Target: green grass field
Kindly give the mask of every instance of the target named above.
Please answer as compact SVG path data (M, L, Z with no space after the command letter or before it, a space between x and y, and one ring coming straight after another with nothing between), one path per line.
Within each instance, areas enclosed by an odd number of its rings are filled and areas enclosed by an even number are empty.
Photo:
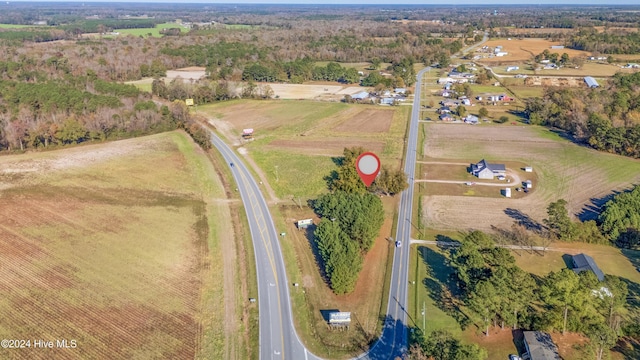
M174 23L161 23L163 24L158 24L153 28L146 28L124 29L116 29L113 31L124 35L128 35L148 37L148 36L153 37L161 37L160 30L167 28L178 28L182 32L187 31L180 24Z
M368 143L384 144L379 155L384 163L396 168L402 155L402 140L410 107L396 107L389 132L361 133L354 131L353 133L335 130L335 126L348 121L351 113L372 110L388 110L366 105L354 105L307 101L291 101L266 102L245 100L200 106L197 111L233 124L239 120L244 125L235 125L232 134L239 137L242 128L249 127L255 128L256 132L255 140L244 145L267 178L270 185L280 198L301 197L303 201L327 191L325 178L336 168L331 156L340 156L344 147L362 145L366 148ZM247 119L236 117L243 111L249 109L255 114L256 124L248 123ZM296 142L309 142L308 148L303 144L293 148L271 145L279 143ZM327 145L337 141L345 146Z
M447 280L453 269L446 265L445 260L449 257L446 253L434 246L412 246L410 260L410 295L409 299L410 317L414 321L408 325L419 327L427 333L436 330L446 329L455 335L462 335L462 330L456 319L452 316L455 309L454 305L441 300L446 299ZM424 320L422 314L425 309Z
M146 79L130 81L125 82L126 84L130 84L135 86L142 91L145 91L151 93L152 89L152 85L153 79L147 78Z
M25 25L7 24L0 24L0 29L15 29L30 28L37 27L40 28L45 27L47 26L41 25Z
M541 97L544 93L544 87L517 86L509 86L509 90L511 90L517 97L521 99L525 99L529 97Z
M481 85L471 84L471 88L473 92L473 93L477 95L486 93L495 94L499 94L507 92L507 89L502 86L485 85Z
M12 174L3 171L0 180L3 184L0 226L0 260L4 272L0 277L0 313L3 319L0 329L3 338L77 339L78 349L53 349L47 358L145 358L154 357L177 358L224 358L224 330L216 325L225 321L222 289L222 255L219 250L225 220L216 200L227 198L210 160L183 132L171 132L141 138L53 151L1 157L2 169L14 169ZM17 352L0 349L0 357L7 359L41 356L41 348ZM241 334L235 334L240 359L251 351Z

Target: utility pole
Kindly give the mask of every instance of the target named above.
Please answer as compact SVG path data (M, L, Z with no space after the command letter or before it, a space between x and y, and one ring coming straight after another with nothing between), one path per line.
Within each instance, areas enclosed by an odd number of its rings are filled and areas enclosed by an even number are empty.
M275 173L277 183L279 181L278 172L278 165L275 165Z

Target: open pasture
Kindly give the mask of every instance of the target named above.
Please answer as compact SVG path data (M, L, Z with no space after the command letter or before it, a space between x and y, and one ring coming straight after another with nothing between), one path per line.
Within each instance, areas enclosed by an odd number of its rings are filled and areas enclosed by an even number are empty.
M178 28L181 32L187 30L181 26L183 25L176 23L161 23L163 24L158 24L153 28L142 28L120 29L115 29L114 32L124 35L142 36L161 37L160 31L164 29L173 28Z
M218 243L212 240L223 225L212 225L223 216L208 202L225 196L214 170L202 151L183 132L172 132L152 136L48 152L0 157L0 258L0 293L1 337L10 339L77 340L77 348L44 350L40 349L0 349L0 357L4 359L171 358L224 357L223 330L212 330L208 325L210 320L224 321L224 310L212 308L210 303L221 304L223 298L216 298L215 291L222 282L222 255L217 253Z
M304 198L312 197L326 191L326 178L336 166L330 157L341 156L345 147L359 146L377 153L385 165L396 168L402 156L404 131L410 107L388 107L327 102L297 101L249 101L244 100L198 107L198 111L207 117L214 126L249 159L254 160L279 198L295 195ZM254 140L245 142L241 138L242 129L254 128Z
M490 63L513 61L521 61L530 60L532 57L541 53L545 50L549 50L550 53L558 53L559 55L566 53L571 57L584 57L591 56L590 52L575 50L567 48L561 49L551 49L551 45L561 45L557 42L538 38L529 38L521 39L513 38L510 40L504 39L492 39L483 44L493 49L497 46L502 46L503 51L509 53L504 57L482 58L479 62L491 64Z
M491 225L509 227L516 217L525 216L539 223L546 217L546 208L550 202L563 198L568 202L568 210L572 215L587 218L595 215L586 209L592 205L592 200L604 197L617 190L625 189L640 180L640 161L615 155L599 152L569 142L545 128L529 126L458 126L432 123L424 125L426 136L424 150L425 160L434 161L441 159L453 160L458 159L486 159L490 162L502 163L516 161L532 166L538 181L535 191L520 199L494 198L480 198L469 196L432 195L423 197L422 218L426 226L438 229L471 229L490 230Z

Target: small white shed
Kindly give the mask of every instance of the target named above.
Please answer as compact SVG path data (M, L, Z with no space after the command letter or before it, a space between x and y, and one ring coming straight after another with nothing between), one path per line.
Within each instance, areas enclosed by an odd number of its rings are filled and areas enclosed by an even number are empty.
M510 198L511 196L511 188L504 188L502 192L505 197Z
M524 168L524 171L527 172L533 172L533 168L530 166L528 166Z

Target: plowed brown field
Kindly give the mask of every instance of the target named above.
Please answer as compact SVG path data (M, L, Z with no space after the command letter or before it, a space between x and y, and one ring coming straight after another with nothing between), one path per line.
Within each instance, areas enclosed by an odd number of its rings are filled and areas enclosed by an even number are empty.
M42 153L3 157L0 162L0 256L0 338L31 340L30 348L0 350L1 359L122 359L140 358L192 359L198 354L203 334L201 323L201 286L208 267L213 267L208 248L207 206L201 198L214 194L215 185L203 186L196 170L213 172L206 158L192 153L198 151L184 133L174 132L144 138ZM53 341L53 349L35 348L34 340ZM75 340L75 348L58 348L56 340Z

